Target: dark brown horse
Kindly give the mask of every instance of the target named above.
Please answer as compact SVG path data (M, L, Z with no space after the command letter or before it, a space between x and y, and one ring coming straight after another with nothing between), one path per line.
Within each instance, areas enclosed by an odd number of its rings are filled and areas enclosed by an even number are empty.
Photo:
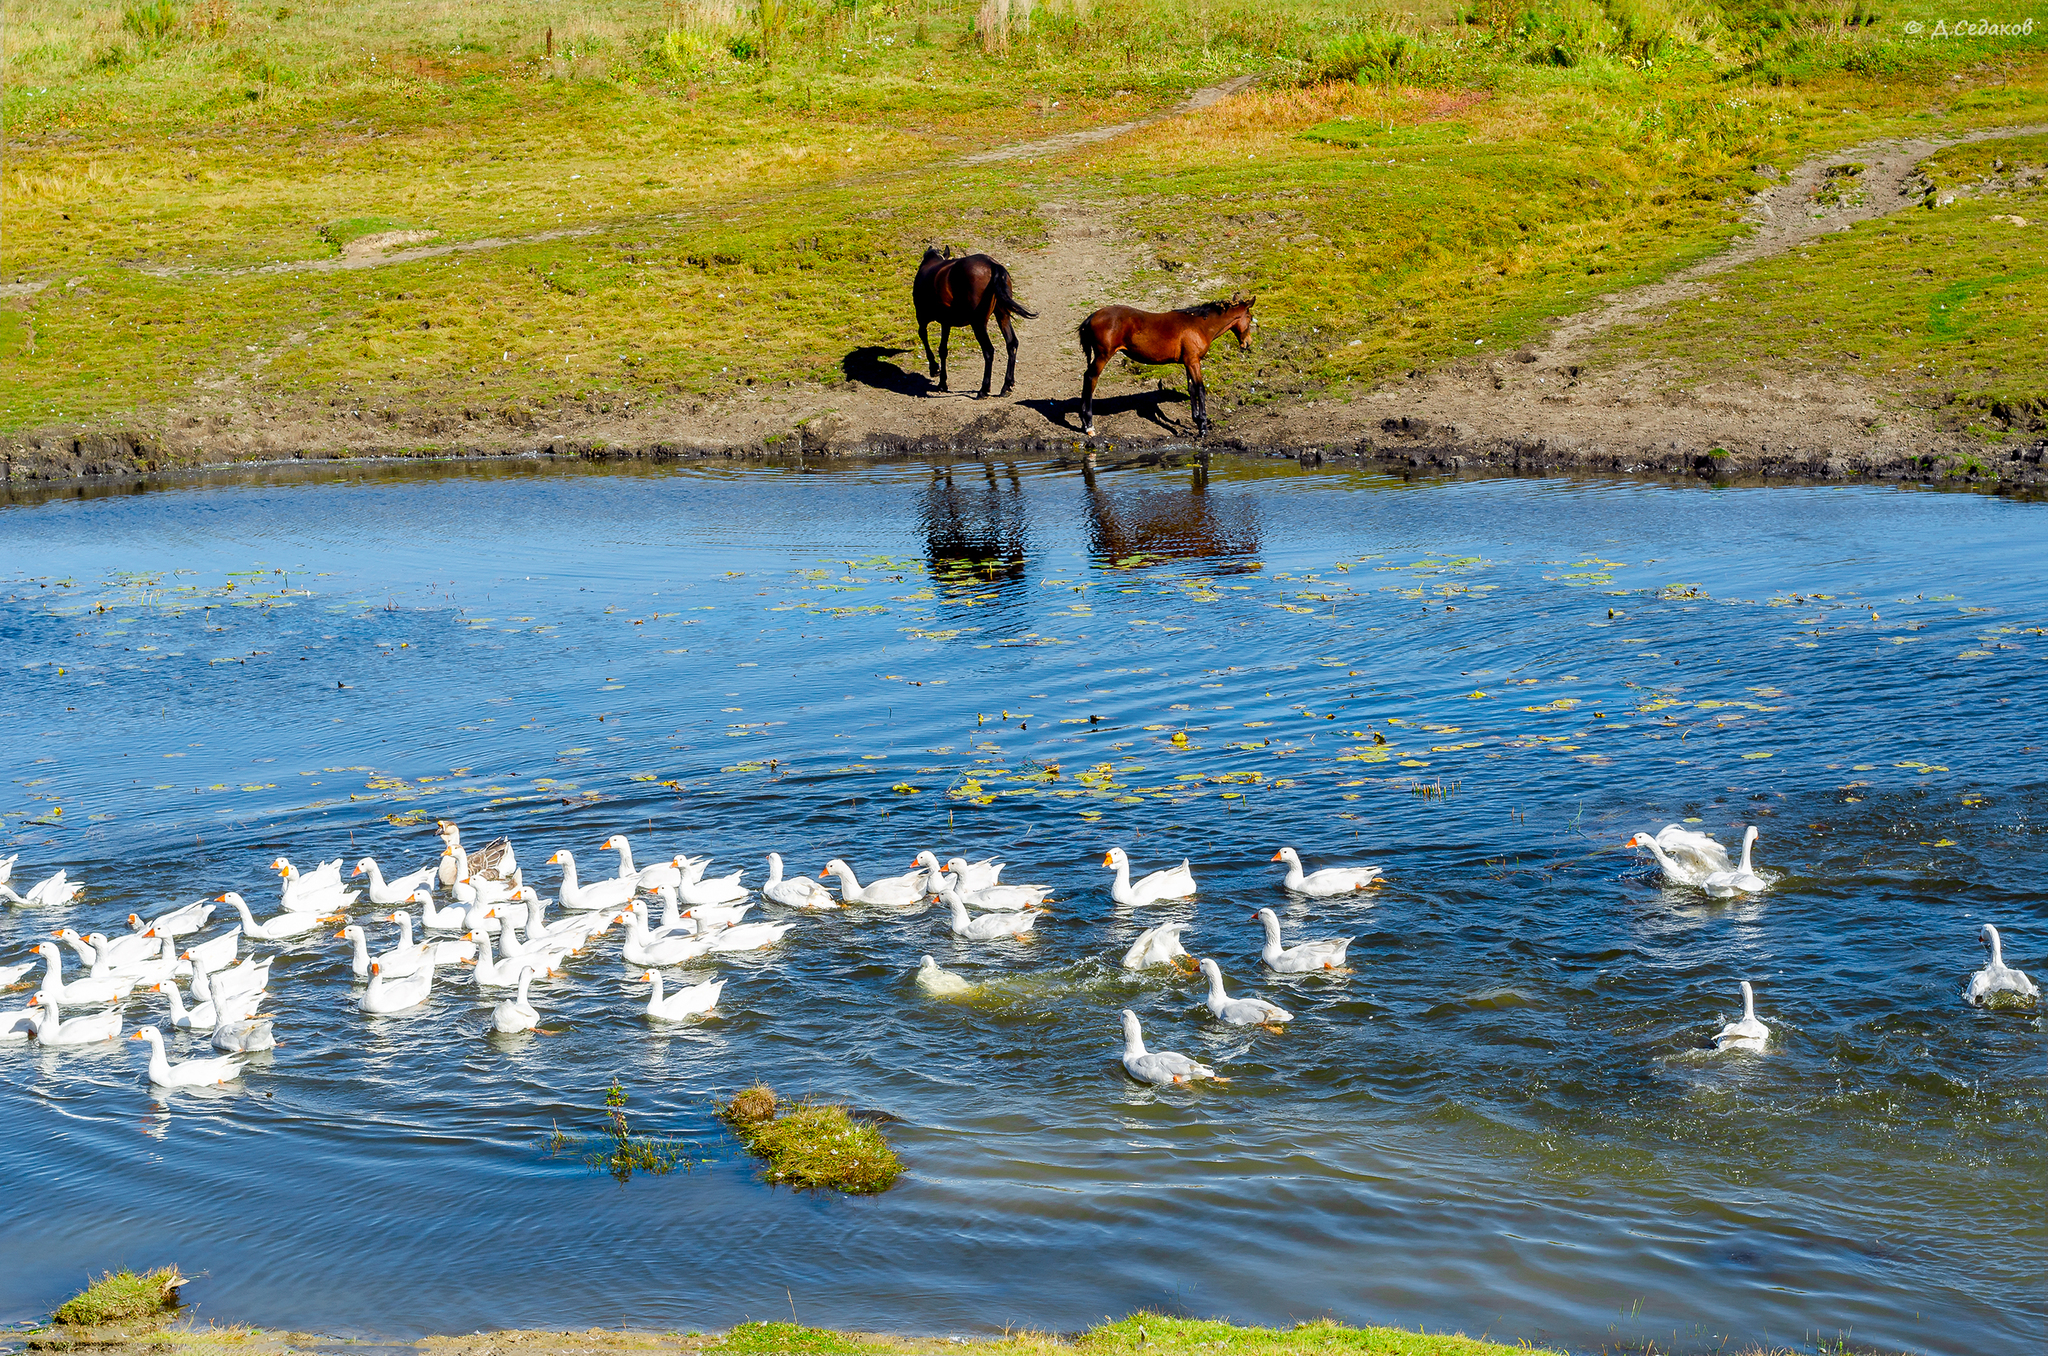
M1010 317L1036 318L1014 299L1007 268L983 253L952 259L950 247L944 252L935 247L927 248L914 280L913 297L921 341L927 356L929 375L936 378L940 392L948 390L946 360L950 328L970 325L984 354L984 376L977 399L990 395L994 350L987 327L992 318L999 327L1007 346L1008 359L1002 395L1007 396L1013 390L1018 342ZM942 326L938 353L934 357L927 330L934 320Z
M1095 311L1079 327L1080 346L1088 362L1083 381L1081 416L1084 435L1094 435L1092 409L1095 386L1108 361L1119 351L1127 352L1134 361L1150 364L1180 363L1185 368L1198 437L1209 432L1202 362L1214 341L1226 331L1236 333L1241 350L1248 347L1255 298L1223 302L1210 302L1166 313L1151 313L1124 306L1108 306Z

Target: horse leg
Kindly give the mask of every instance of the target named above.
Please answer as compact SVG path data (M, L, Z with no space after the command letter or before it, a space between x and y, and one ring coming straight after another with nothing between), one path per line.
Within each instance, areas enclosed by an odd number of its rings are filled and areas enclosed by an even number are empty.
M1097 382L1110 357L1109 353L1101 353L1092 358L1084 372L1080 417L1084 436L1093 436L1095 432L1092 411L1092 401Z
M1008 313L998 313L998 323L1007 347L1007 361L1005 383L1000 393L1001 396L1009 396L1014 389L1015 368L1019 343Z
M989 335L985 319L977 319L972 326L973 332L984 354L984 377L975 399L986 399L990 394L994 353L994 347Z
M941 319L940 323L941 333L937 371L938 379L938 391L945 392L949 390L947 365L949 340L951 325Z
M929 337L930 319L919 316L920 339L927 357L929 378L937 378L940 374L940 366L938 358L934 355Z
M1205 437L1209 431L1209 423L1206 411L1206 388L1202 373L1201 359L1199 355L1189 355L1184 363L1188 377L1190 401L1198 437Z

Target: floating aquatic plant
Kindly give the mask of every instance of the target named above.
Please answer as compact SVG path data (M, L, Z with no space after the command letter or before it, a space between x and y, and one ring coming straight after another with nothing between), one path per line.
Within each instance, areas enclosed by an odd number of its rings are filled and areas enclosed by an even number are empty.
M742 1091L719 1108L719 1114L745 1146L768 1164L762 1179L805 1189L831 1188L852 1194L874 1194L887 1190L903 1172L901 1162L875 1125L855 1120L842 1105L783 1101L766 1085L756 1085Z

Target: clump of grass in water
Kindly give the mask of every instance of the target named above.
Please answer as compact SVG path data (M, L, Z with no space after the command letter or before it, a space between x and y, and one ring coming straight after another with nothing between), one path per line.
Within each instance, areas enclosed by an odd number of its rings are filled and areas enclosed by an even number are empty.
M760 1084L744 1090L717 1110L743 1144L767 1163L764 1180L804 1189L830 1188L853 1194L875 1194L887 1190L901 1174L903 1165L875 1126L854 1121L843 1105L782 1102L770 1088Z
M147 1318L162 1318L176 1313L180 1306L178 1290L185 1280L174 1268L163 1268L139 1274L126 1270L106 1273L56 1309L52 1317L56 1323L69 1326L94 1326Z
M687 1170L692 1166L683 1141L633 1135L624 1109L630 1096L615 1077L606 1092L607 1133L602 1140L577 1141L555 1126L546 1144L549 1156L562 1156L587 1142L597 1146L582 1154L584 1162L595 1170L606 1171L623 1184L637 1171L666 1175L680 1166Z

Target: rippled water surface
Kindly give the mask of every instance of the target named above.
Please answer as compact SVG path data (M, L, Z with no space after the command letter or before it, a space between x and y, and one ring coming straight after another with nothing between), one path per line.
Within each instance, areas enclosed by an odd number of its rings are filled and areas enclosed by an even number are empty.
M1079 1327L1142 1305L1274 1324L1321 1314L1589 1348L1818 1341L1955 1353L2023 1352L2042 1333L2044 1030L2037 1016L1973 1012L1960 999L1982 920L2002 924L2013 964L2048 970L2048 895L2041 886L2046 509L1988 498L1861 489L1727 490L1527 480L1434 485L1296 469L963 465L812 472L519 468L217 480L139 494L18 499L0 509L6 846L19 888L62 865L92 887L67 909L0 912L2 960L64 923L102 927L231 888L271 907L271 856L423 865L442 815L474 842L509 833L532 880L553 893L555 848L608 875L607 834L629 832L643 861L688 849L761 879L768 850L813 873L832 855L893 875L922 847L1002 855L1010 879L1055 884L1058 907L1029 942L955 943L938 911L804 917L779 949L690 968L729 979L716 1019L651 1028L612 935L536 993L544 1034L489 1038L486 1007L459 973L416 1015L365 1018L339 942L284 949L271 984L281 1046L219 1094L153 1092L139 1042L69 1052L0 1047L0 1175L9 1185L0 1320L44 1313L92 1268L177 1262L204 1317L393 1336L498 1325L716 1327L750 1316L929 1333ZM806 1197L765 1185L712 1117L710 1101L755 1080L884 1112L909 1173L881 1198ZM1734 843L1755 822L1771 891L1738 903L1667 888L1622 841L1680 818ZM695 1170L620 1184L542 1148L551 1127L588 1133L616 1076L638 1127L695 1141ZM1218 1027L1187 980L1116 965L1138 928L1170 917L1239 989L1294 1010L1284 1034ZM1251 909L1272 904L1291 936L1356 935L1348 975L1262 975ZM1154 1043L1217 1064L1228 1084L1159 1091L1128 1083L1117 1060L1126 1005ZM1102 853L1121 843L1144 868L1192 859L1200 896L1135 915L1110 903ZM1358 902L1289 900L1269 857L1287 843L1316 863L1377 863L1387 882ZM1711 1053L1746 978L1776 1035L1765 1057ZM931 1001L909 979L923 951L981 985L967 1002Z

